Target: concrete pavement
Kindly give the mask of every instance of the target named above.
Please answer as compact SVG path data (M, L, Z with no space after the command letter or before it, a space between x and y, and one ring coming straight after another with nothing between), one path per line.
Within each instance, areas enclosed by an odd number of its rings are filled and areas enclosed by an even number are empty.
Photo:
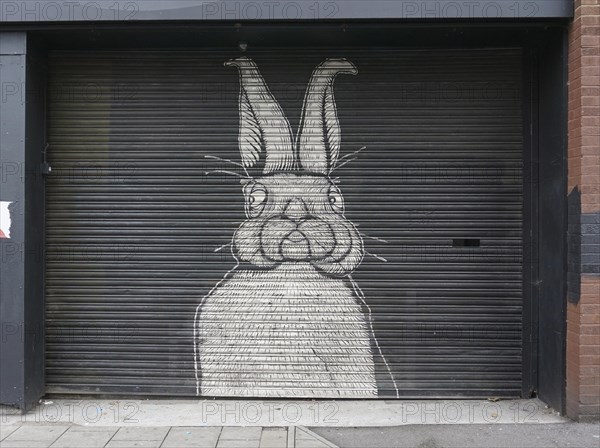
M17 426L1 426L0 447L5 448L132 448L136 447L155 448L187 448L191 447L202 448L336 448L336 446L306 428L299 427L279 428L244 427L113 427L48 425L27 423Z
M287 400L150 400L54 399L44 401L40 406L23 415L13 409L0 407L0 447L53 448L120 448L143 447L183 448L192 447L225 448L289 448L416 447L427 448L450 447L514 447L543 448L555 446L579 448L600 448L600 439L593 425L576 426L538 400L457 400L327 401Z
M239 426L280 427L300 426L307 427L372 427L431 424L510 424L517 423L538 424L561 423L568 421L538 400L392 400L336 401L286 400L147 400L58 399L44 401L42 405L23 416L16 413L5 412L0 417L5 424L28 423L45 423L99 427L138 426L154 427Z
M585 424L569 422L561 424L535 425L522 424L504 425L420 425L396 427L368 428L312 428L317 433L343 448L387 447L400 448L548 448L556 447L565 448L600 448L600 423Z

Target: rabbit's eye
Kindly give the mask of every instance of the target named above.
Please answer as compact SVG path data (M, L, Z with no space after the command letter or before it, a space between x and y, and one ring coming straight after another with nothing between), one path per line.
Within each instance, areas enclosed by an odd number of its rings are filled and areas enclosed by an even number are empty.
M340 191L334 186L331 186L329 194L329 202L333 208L337 213L344 213L344 208L343 199Z
M250 217L255 217L259 215L262 211L266 203L267 197L267 192L264 186L259 184L255 184L250 193L247 200L248 206L248 213Z

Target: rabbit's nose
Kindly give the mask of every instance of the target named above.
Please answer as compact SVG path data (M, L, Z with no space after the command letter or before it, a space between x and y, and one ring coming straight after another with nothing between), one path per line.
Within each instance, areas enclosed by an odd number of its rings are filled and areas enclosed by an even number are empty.
M284 215L289 219L296 222L304 218L308 215L308 211L306 205L302 199L298 198L294 198L288 202L286 206L284 211Z

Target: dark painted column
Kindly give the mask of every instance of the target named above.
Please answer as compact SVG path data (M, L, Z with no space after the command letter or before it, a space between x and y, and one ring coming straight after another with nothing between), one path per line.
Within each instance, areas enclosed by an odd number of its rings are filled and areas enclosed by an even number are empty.
M41 160L44 138L43 125L44 109L43 76L44 70L28 59L26 32L0 32L0 203L2 207L2 215L0 241L0 403L26 409L35 404L44 393L43 280L43 211L44 207L43 182L40 178ZM35 128L41 124L41 129Z
M539 275L538 288L539 297L538 370L538 388L539 398L558 411L565 412L565 394L566 288L566 253L567 217L566 166L567 130L566 51L566 37L564 33L558 32L547 36L546 43L540 54L539 116L539 161L537 178L539 183L538 214L539 224L539 258L537 262Z

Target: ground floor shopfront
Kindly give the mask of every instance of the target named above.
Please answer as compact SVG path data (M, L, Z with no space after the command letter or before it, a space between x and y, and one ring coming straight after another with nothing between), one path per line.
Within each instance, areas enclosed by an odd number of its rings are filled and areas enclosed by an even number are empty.
M2 32L2 111L3 217L2 312L3 327L2 402L26 407L45 394L153 397L350 398L539 398L574 417L597 414L598 358L594 320L598 313L594 229L598 194L593 152L598 105L594 103L593 70L594 28L579 5L574 26L562 21L518 23L218 23L69 26Z

